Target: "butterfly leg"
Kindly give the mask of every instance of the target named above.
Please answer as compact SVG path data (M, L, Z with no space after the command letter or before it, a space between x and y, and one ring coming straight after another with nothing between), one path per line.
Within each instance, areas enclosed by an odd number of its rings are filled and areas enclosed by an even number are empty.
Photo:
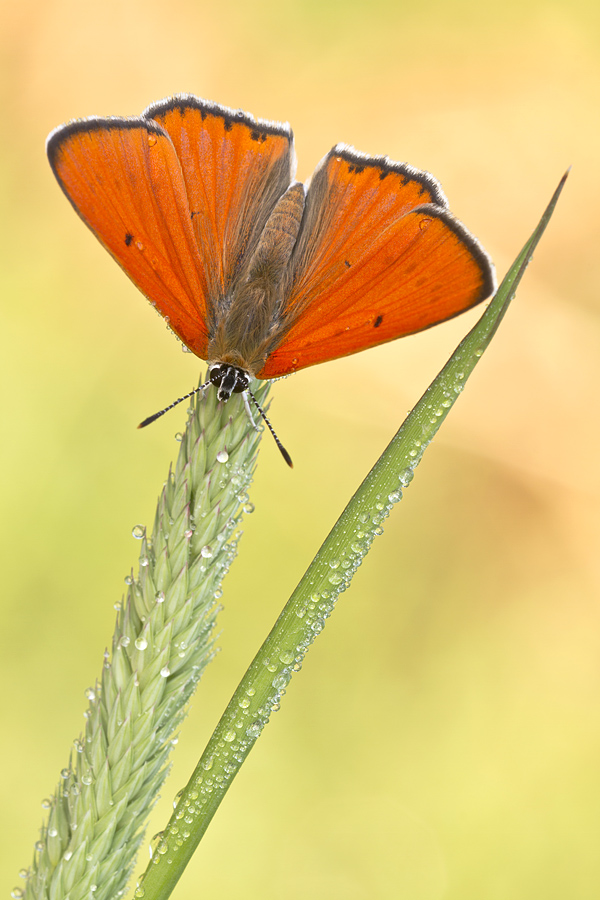
M249 419L255 431L260 431L259 427L254 419L251 407L250 406L247 391L243 391L242 396L246 412Z

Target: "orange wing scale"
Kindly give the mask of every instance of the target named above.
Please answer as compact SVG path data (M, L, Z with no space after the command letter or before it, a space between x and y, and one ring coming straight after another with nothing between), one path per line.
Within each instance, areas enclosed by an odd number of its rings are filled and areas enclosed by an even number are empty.
M282 341L274 348L257 377L264 378L277 377L317 363L338 358L426 328L457 315L487 297L494 288L493 270L485 252L460 223L447 211L447 202L437 181L426 173L382 159L368 159L348 148L337 148L330 152L316 172L308 192L305 216L292 261L293 279L282 313L285 331Z
M75 209L135 284L169 321L170 327L199 357L205 353L208 339L206 327L207 287L203 264L197 247L182 173L175 149L168 135L157 124L139 119L119 119L78 120L54 133L49 139L48 152L55 175Z
M138 118L94 118L74 121L53 131L48 141L48 155L59 184L78 213L137 286L169 322L172 329L195 354L204 359L221 317L228 315L231 302L243 303L249 260L278 201L293 180L295 165L292 133L287 125L269 122L187 95L179 95L152 105ZM368 157L340 144L319 163L309 187L300 228L270 330L259 339L268 345L266 361L256 377L270 378L343 356L429 327L463 312L491 294L495 285L493 264L474 237L450 214L440 184L431 175L384 157ZM253 306L237 310L252 319Z
M235 280L243 276L244 262L255 247L273 206L290 184L295 168L292 133L288 125L268 122L189 95L179 95L151 106L138 118L91 118L72 122L53 131L46 145L52 169L73 207L141 291L168 321L171 328L197 356L206 359L210 334Z
M291 132L288 126L254 119L250 116L186 95L151 105L143 115L156 121L170 136L181 165L198 245L202 251L210 296L215 304L229 292L236 277L240 275L249 250L256 245L272 208L291 183L295 169Z

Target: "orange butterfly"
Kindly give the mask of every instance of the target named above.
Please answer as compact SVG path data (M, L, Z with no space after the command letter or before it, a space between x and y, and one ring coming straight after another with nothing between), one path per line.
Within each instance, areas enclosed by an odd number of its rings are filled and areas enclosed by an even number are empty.
M407 164L364 154L338 143L319 163L307 187L293 180L296 166L292 132L287 124L265 121L185 93L157 102L137 117L86 118L58 127L48 137L47 150L53 173L78 214L191 351L209 363L209 383L217 387L219 400L225 401L235 392L250 393L250 378L267 379L340 357L424 329L459 314L488 297L496 287L493 264L481 245L451 213L440 185L434 177Z

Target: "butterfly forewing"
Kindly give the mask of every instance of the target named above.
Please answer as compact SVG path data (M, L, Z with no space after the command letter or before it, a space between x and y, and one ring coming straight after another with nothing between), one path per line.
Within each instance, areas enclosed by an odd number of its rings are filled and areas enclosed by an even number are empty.
M49 138L47 148L51 166L62 188L75 209L136 285L169 321L171 327L191 349L201 357L205 355L208 338L206 324L207 279L204 263L200 255L192 227L191 216L180 164L170 138L156 123L139 118L125 119L109 118L79 120L56 129Z
M204 257L211 301L211 327L219 313L218 304L231 290L236 280L243 277L246 263L257 244L269 215L277 201L290 185L295 169L292 132L287 125L254 119L251 115L188 95L180 95L150 106L143 115L158 122L169 135L175 147L182 169L198 244Z
M446 200L437 181L426 173L379 158L369 159L350 149L336 147L317 170L309 189L305 217L293 257L289 290L282 310L279 342L274 347L258 377L273 377L370 347L421 330L460 313L488 296L494 288L493 266L475 239L448 213Z

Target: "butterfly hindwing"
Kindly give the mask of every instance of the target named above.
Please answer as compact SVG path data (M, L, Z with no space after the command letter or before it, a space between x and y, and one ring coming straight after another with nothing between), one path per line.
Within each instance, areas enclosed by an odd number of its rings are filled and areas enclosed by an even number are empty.
M188 95L179 95L149 106L143 115L159 124L170 136L181 164L197 241L203 255L210 296L216 307L230 293L237 279L243 277L246 262L258 242L267 220L277 201L290 185L295 171L295 158L292 133L288 125L254 118L248 114Z
M292 259L290 278L281 314L280 335L258 377L273 377L370 347L423 329L454 316L487 297L494 288L493 266L475 238L448 212L446 199L437 181L428 174L381 157L372 159L339 144L327 155L317 169L308 190L305 215Z

